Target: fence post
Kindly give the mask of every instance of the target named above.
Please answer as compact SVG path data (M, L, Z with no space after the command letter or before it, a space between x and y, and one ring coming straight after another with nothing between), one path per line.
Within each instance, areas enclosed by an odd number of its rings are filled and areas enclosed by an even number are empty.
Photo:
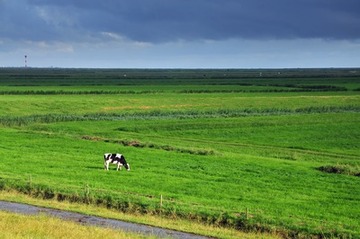
M31 190L32 186L32 176L30 173L29 178L29 187Z
M90 189L89 184L86 184L85 189L85 199L87 204L91 203L90 202L90 196L89 198L90 193Z
M31 195L32 191L32 176L30 173L28 181L28 194Z

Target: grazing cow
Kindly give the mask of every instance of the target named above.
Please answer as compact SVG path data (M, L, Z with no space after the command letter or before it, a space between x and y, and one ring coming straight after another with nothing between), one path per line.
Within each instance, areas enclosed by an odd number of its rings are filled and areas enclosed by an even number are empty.
M110 163L118 165L117 166L117 172L120 168L121 171L121 167L124 166L128 171L130 170L130 166L126 161L123 155L121 154L117 154L105 153L104 156L104 166L105 170L109 170L109 165Z

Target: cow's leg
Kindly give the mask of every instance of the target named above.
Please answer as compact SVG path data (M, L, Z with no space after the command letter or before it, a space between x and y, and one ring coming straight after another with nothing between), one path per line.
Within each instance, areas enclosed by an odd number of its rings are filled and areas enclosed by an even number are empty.
M104 169L107 170L109 170L109 162L105 161L104 165Z
M124 166L120 163L118 163L117 166L117 171L122 169L122 166Z

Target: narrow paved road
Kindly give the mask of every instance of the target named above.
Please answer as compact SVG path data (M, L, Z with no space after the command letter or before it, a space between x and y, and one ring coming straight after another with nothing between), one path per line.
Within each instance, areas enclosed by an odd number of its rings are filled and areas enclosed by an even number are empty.
M122 221L113 219L109 219L77 213L53 209L46 208L24 204L2 201L0 201L0 210L17 213L30 215L34 215L42 213L65 220L68 220L83 224L84 225L90 225L110 228L133 232L142 234L147 235L154 235L163 238L195 239L210 239L207 237L166 229Z

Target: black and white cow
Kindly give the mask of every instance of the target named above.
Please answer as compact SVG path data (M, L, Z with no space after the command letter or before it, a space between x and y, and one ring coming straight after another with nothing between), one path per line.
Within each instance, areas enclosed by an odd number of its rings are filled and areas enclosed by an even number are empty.
M129 172L130 168L130 165L126 162L125 158L122 154L118 154L106 153L104 155L104 166L105 170L109 170L109 165L110 163L118 165L117 166L117 172L120 168L120 171L122 166L124 166Z

